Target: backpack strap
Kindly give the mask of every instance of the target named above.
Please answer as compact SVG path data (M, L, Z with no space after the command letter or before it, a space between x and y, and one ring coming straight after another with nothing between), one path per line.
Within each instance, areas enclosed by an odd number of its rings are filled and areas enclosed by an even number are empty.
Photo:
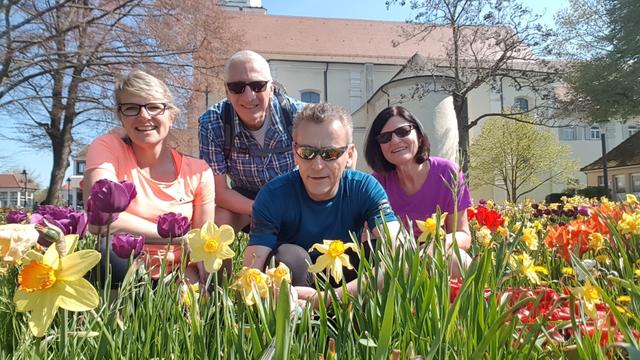
M286 130L289 136L292 141L293 111L292 106L290 101L286 96L286 90L283 85L276 81L274 81L274 94L280 105L284 119L284 125Z
M225 101L223 104L222 114L223 130L224 143L223 146L223 151L225 162L229 163L231 152L233 145L235 134L235 130L233 122L234 120L234 111L233 107L229 101Z

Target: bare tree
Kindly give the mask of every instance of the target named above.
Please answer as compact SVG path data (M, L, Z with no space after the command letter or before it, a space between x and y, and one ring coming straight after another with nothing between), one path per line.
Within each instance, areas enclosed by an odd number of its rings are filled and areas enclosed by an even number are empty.
M537 122L543 123L542 119L550 119L550 113L554 108L554 83L559 80L557 68L551 63L536 56L532 49L545 50L550 38L551 32L538 23L539 17L515 0L387 0L387 6L398 4L411 7L415 12L415 19L405 29L403 39L397 43L411 39L424 40L437 29L448 33L444 46L446 58L429 60L419 71L424 74L430 74L437 82L438 86L418 84L407 95L413 98L424 96L430 92L442 92L452 95L459 135L459 150L463 170L468 171L469 130L478 124L481 119L493 116L507 117L517 121L522 119L520 115L527 114ZM511 107L498 113L483 114L470 120L467 105L468 94L486 84L495 90L502 90L505 78L508 86L535 94L537 102L526 111L510 111Z
M31 42L29 46L13 48L15 66L9 71L2 88L6 93L0 99L0 110L20 114L13 124L22 140L43 148L50 148L53 153L53 165L46 203L54 202L64 178L74 141L95 135L96 127L101 128L113 120L112 84L115 77L135 67L144 69L165 78L177 91L178 104L187 103L194 81L193 57L198 56L197 70L215 74L220 68L220 58L224 57L233 34L224 32L224 19L215 3L207 0L158 0L112 0L108 1L80 0L56 2L52 0L24 0L11 6L15 11L8 15L29 18L29 25L20 28L21 43ZM7 27L10 38L16 38L14 29ZM40 13L36 18L28 14Z

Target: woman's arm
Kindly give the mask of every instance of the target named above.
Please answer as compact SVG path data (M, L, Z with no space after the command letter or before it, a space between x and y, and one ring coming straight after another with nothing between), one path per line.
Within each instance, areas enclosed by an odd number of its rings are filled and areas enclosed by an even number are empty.
M471 247L471 237L468 220L467 216L466 209L458 212L455 237L457 243L459 248L466 251ZM445 248L448 249L453 245L453 234L452 234L454 227L454 216L448 215L445 220L446 240Z

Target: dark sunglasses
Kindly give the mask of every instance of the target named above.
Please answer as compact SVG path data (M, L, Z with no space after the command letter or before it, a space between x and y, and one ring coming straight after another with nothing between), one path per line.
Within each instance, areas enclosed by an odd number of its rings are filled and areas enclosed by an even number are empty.
M313 160L318 154L324 161L332 161L336 160L342 156L346 151L349 145L341 147L333 147L317 148L309 146L303 145L294 144L296 154L301 158L305 160Z
M266 91L267 85L270 81L253 81L249 82L237 81L235 82L230 82L226 83L228 90L235 94L243 94L247 85L253 92L258 93Z
M164 103L149 103L145 104L127 103L122 103L118 105L118 109L123 115L128 116L138 116L142 108L144 108L150 116L163 115L168 105Z
M411 124L407 124L399 127L391 131L382 132L374 138L381 144L386 144L392 140L392 135L395 134L399 138L403 138L409 135L415 126Z

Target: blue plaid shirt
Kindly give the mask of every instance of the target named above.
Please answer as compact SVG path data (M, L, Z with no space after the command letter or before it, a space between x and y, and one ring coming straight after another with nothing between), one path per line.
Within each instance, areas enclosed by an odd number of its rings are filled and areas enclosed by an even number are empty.
M272 96L269 108L271 119L264 140L264 149L274 149L286 147L288 151L277 154L269 154L263 157L257 156L249 156L250 152L254 153L262 150L263 146L259 144L238 118L235 110L233 123L235 136L228 163L224 156L224 127L222 119L223 113L223 104L229 101L225 99L208 109L199 119L200 158L206 161L212 168L214 175L228 175L234 183L234 187L238 187L253 191L257 191L265 184L276 176L286 173L295 168L291 137L288 133L282 113L282 109L276 97ZM305 104L295 99L287 97L290 103L292 120Z

